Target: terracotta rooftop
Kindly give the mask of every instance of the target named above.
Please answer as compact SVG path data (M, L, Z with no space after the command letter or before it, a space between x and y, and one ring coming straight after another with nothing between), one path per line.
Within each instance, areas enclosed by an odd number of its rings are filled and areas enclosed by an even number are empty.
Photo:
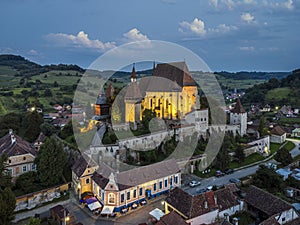
M277 126L273 128L270 132L271 134L281 136L285 134L286 132L279 126Z
M24 140L20 137L10 132L0 139L0 154L5 154L9 157L14 156L26 154L31 154L34 156L35 156L37 152L35 148L28 142Z
M218 209L222 210L222 211L239 204L236 197L230 190L226 188L218 190L214 192L212 191L200 194L196 196L192 196L187 193L180 188L176 188L171 191L169 195L166 199L166 202L171 205L186 216L188 219L194 218L212 211Z
M185 221L179 214L174 211L173 211L168 214L167 214L160 218L160 220L155 224L158 225L187 225L189 224L185 222Z
M236 103L234 109L231 110L232 113L246 113L246 112L243 107L239 98L238 98Z
M266 215L270 217L274 215L290 209L292 208L292 205L291 205L285 201L267 192L255 186L250 186L248 190L245 198L245 202L255 208L266 214Z

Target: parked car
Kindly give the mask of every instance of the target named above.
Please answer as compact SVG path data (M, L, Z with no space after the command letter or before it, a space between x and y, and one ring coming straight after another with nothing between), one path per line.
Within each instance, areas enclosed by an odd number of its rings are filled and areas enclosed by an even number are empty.
M231 183L240 183L241 181L241 180L234 178L233 178L229 180Z
M197 189L196 192L198 194L204 193L207 192L207 189L203 189L205 188L201 189Z
M226 174L230 174L234 173L234 170L230 168L227 169L223 172Z
M191 187L195 187L201 184L201 182L199 181L194 180L190 182L189 185Z
M216 177L220 177L225 175L222 171L218 170L217 170L215 174Z

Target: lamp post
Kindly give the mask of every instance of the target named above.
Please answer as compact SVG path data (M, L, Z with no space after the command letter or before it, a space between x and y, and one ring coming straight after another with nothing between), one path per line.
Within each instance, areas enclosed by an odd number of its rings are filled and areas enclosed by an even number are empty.
M70 219L70 217L66 215L66 209L62 209L64 210L64 225L67 225L67 221L71 220Z

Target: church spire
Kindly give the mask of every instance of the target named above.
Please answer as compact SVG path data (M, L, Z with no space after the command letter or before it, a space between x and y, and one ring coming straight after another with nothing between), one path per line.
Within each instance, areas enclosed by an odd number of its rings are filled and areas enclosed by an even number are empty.
M136 76L135 67L135 63L133 63L133 65L131 77L131 82L136 82Z

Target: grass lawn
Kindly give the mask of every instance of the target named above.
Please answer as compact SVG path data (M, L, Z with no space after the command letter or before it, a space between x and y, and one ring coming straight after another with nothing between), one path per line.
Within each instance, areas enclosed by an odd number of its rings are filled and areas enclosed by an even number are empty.
M251 155L246 158L245 159L242 163L239 163L235 161L231 162L229 167L235 169L233 168L237 168L251 164L265 159L262 155L258 153L255 153Z
M296 124L300 124L300 118L281 118L279 122L281 124L291 124L292 125L298 123Z
M290 88L288 87L284 87L280 88L276 88L269 91L268 92L266 96L266 100L268 101L272 99L279 100L283 99L284 98L288 98L288 94L290 93Z
M289 141L283 146L288 150L291 151L295 146L295 144L293 142Z
M278 151L280 147L282 144L276 143L270 143L270 145L271 155Z

